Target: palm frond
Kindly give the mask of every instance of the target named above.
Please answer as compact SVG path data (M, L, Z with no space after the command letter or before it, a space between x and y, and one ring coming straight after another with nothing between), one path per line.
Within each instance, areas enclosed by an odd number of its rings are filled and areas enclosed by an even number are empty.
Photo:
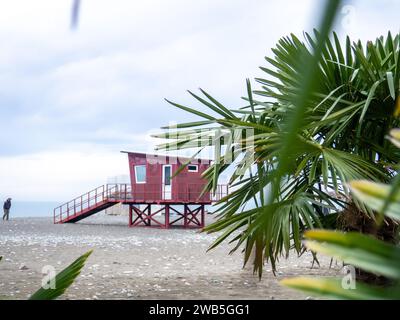
M80 257L67 267L59 273L58 273L54 279L49 280L49 282L55 281L55 288L46 288L48 289L41 288L32 295L29 299L32 300L51 300L56 298L63 294L66 290L73 282L80 273L82 268L83 268L87 259L91 255L92 251L89 251Z

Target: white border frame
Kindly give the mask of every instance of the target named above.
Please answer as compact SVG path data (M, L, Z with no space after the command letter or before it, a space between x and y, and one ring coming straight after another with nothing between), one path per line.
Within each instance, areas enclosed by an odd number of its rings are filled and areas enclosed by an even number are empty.
M193 173L195 173L199 171L199 165L195 164L188 164L188 172ZM197 168L194 170L189 169L189 166L194 166Z
M170 183L171 184L167 185L172 187L172 165L162 165L162 185L165 185L165 172L164 168L167 167L171 168L170 169L170 173L171 175L170 179Z
M173 171L172 165L162 165L162 183L161 188L162 196L163 200L172 200L172 181ZM165 183L165 168L168 167L170 168L170 184L166 186ZM168 192L168 197L166 197L165 187L169 187L170 189L169 194Z
M136 184L146 184L147 182L147 166L145 165L134 165L135 176L135 180ZM137 167L145 167L146 171L145 176L145 181L143 182L139 182L137 178Z

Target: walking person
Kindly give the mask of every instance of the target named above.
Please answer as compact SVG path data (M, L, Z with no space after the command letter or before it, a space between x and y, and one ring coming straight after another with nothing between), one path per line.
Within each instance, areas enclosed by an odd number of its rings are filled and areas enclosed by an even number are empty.
M9 198L4 202L3 208L4 212L3 219L4 220L8 221L9 219L9 214L11 206L11 200L13 199Z

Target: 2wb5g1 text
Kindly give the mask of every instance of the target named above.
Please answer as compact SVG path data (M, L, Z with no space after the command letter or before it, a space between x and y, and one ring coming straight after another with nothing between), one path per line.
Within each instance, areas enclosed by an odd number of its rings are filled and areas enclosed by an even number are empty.
M229 304L231 305L217 304L195 304L189 307L179 306L168 306L156 304L156 305L149 308L149 316L165 315L176 316L176 319L186 315L202 316L203 315L249 315L250 310L249 305L237 305Z

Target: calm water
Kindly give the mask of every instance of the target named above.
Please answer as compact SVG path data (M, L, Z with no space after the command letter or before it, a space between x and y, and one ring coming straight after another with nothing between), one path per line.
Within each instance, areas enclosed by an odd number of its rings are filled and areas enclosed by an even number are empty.
M53 209L60 204L57 202L42 202L36 201L38 202L18 201L13 201L12 206L10 212L10 218L15 217L49 217L53 216ZM1 218L3 214L3 211L1 207Z

